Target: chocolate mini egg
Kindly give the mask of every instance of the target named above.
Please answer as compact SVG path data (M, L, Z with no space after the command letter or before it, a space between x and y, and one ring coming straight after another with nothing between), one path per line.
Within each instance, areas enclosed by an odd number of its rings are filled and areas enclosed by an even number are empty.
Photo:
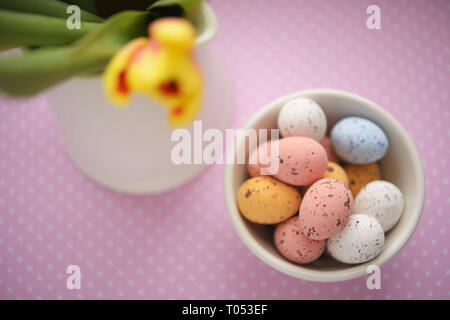
M329 238L327 242L327 250L333 258L343 263L352 264L362 263L371 260L380 254L384 245L384 232L380 223L373 217L362 213L360 213L351 215L347 224L343 230Z
M311 138L317 141L321 141L325 135L327 127L327 122L325 114L320 106L313 100L305 98L295 98L284 104L281 109L278 116L278 127L282 136L282 137L297 136L302 136Z
M349 180L349 187L352 192L353 196L356 197L358 193L364 186L370 182L380 179L380 170L378 165L375 161L374 163L368 163L370 164L360 165L348 164L343 167L346 172L347 176Z
M328 163L325 149L316 141L310 138L297 136L295 137L289 137L278 140L279 152L279 166L278 171L274 176L282 181L295 186L303 186L308 185L321 178L325 172Z
M320 143L324 148L326 151L328 159L328 161L339 163L340 160L339 159L335 153L333 149L331 144L331 140L329 137L325 136L320 142Z
M384 232L391 230L399 220L402 214L404 206L404 202L402 192L393 184L387 181L380 180L371 182L361 189L356 198L353 210L355 212L363 212L376 218L383 228Z
M302 199L300 193L294 188L269 176L261 176L248 179L242 184L238 192L237 200L239 210L245 218L252 222L262 224L276 224L289 218L298 212L300 205Z
M351 192L345 184L338 180L325 178L318 181L311 186L306 193L301 204L299 214L299 222L301 230L309 239L320 240L328 238L343 229L347 222L351 212L353 204L353 197Z
M348 117L341 120L335 124L331 131L331 140L333 149L340 158L347 162L355 164L365 164L377 161L385 155L388 149L389 145L388 139L382 129L372 121L358 117Z
M287 259L296 263L303 264L312 262L318 259L322 254L326 246L326 240L312 240L306 237L301 231L298 222L299 216L295 216L277 225L274 234L274 242L276 247L282 256L283 256Z

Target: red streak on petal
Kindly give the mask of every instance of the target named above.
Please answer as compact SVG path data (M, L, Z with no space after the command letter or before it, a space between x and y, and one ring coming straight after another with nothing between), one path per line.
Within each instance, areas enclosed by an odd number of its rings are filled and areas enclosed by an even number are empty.
M156 40L152 39L150 39L148 43L148 48L152 53L156 54L160 51L161 47L161 46Z
M173 114L178 116L182 114L183 112L183 108L179 106L179 107L174 108L172 112Z
M124 70L120 72L118 77L119 77L117 86L117 90L122 94L128 94L129 90L128 86L126 82L126 70Z

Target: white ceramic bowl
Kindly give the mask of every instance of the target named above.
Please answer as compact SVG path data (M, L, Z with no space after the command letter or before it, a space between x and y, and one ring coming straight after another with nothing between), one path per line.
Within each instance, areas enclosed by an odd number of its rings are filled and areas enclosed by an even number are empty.
M392 182L402 190L405 202L404 212L398 224L386 234L385 245L381 254L374 259L363 264L351 265L342 264L325 255L311 264L299 265L291 262L282 257L277 251L273 243L273 228L248 222L239 212L236 199L239 187L248 177L245 165L241 164L227 165L225 171L225 195L228 209L234 226L240 237L253 253L267 264L280 271L291 276L308 280L324 282L342 281L359 277L365 274L368 266L373 264L381 266L397 254L406 243L413 233L421 216L424 202L425 190L424 175L421 160L413 142L405 130L396 119L378 105L357 95L341 91L326 89L316 89L299 92L282 97L270 103L254 115L244 128L276 128L276 120L279 111L284 102L297 97L305 97L315 100L323 109L327 117L329 130L339 119L349 116L360 116L371 120L379 125L383 129L389 140L390 146L387 154L380 162L382 179ZM246 147L241 141L232 151L236 156L236 151Z

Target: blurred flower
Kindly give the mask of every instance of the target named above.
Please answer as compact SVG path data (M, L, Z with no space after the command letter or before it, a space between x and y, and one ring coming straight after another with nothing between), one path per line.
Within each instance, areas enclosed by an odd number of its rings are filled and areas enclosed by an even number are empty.
M168 121L171 126L183 126L192 121L200 109L203 93L203 77L193 58L193 51L196 33L194 27L187 19L179 18L163 18L150 23L149 30L150 39L139 38L132 41L118 52L111 60L104 73L104 83L106 94L110 100L119 106L125 107L128 103L133 92L141 93L169 108L169 114Z

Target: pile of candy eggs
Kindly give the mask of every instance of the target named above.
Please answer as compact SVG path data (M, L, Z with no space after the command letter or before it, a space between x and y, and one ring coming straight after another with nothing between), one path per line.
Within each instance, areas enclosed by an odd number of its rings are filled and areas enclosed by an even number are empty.
M238 192L237 202L240 214L252 223L274 226L274 245L282 256L291 261L300 264L310 263L320 258L325 252L338 261L349 264L356 264L368 261L379 255L383 249L385 233L392 229L400 219L404 207L402 191L390 182L382 180L378 161L384 157L389 147L389 142L384 132L375 122L359 117L348 117L341 119L333 125L327 137L327 118L319 104L308 98L294 98L283 105L280 110L277 121L281 136L279 140L273 140L259 145L253 152L257 161L246 166L250 177L243 182ZM269 176L264 170L270 163L262 164L259 160L262 146L265 153L273 147L278 148L278 157L274 161L279 161L277 171Z

